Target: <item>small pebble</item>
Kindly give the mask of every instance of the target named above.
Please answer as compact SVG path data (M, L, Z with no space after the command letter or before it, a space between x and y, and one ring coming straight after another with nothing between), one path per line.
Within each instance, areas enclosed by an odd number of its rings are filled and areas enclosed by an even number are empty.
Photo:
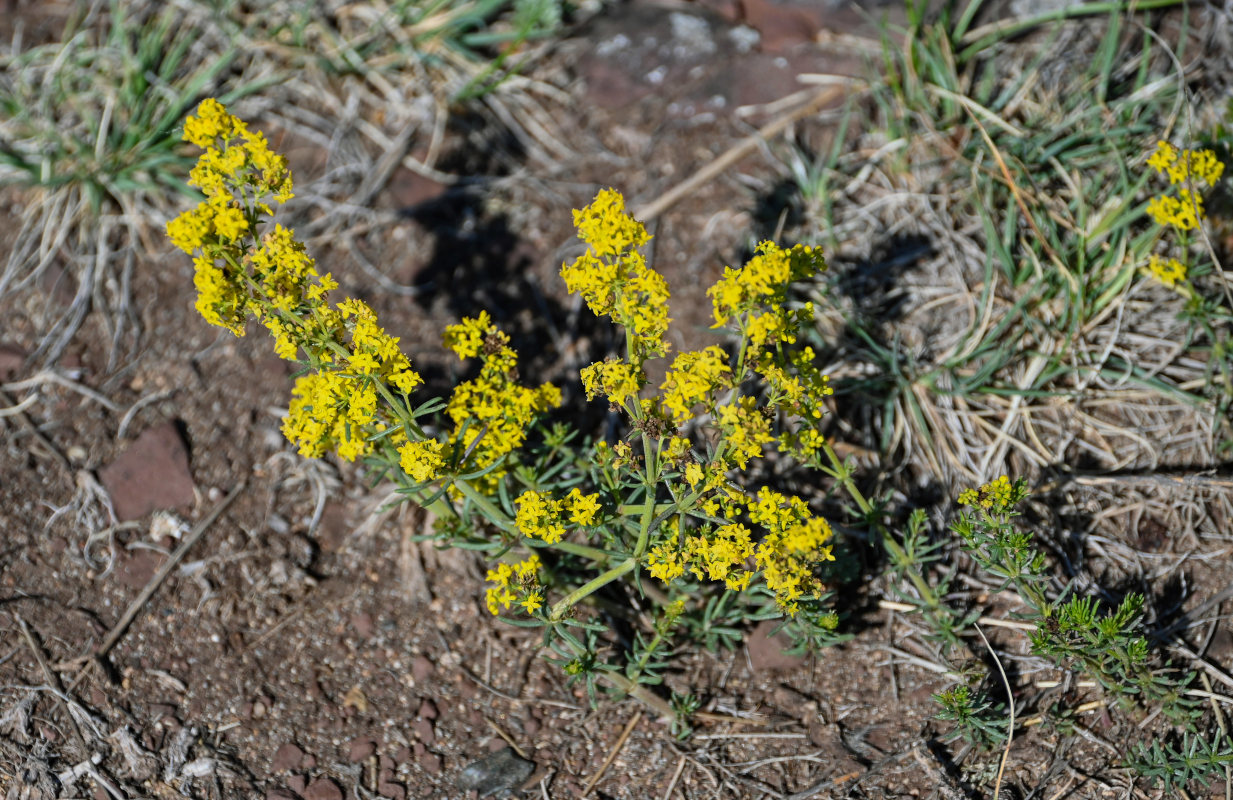
M508 746L471 764L464 769L458 781L458 787L464 791L476 790L482 798L503 790L510 790L518 788L534 773L535 764L518 756L513 749Z

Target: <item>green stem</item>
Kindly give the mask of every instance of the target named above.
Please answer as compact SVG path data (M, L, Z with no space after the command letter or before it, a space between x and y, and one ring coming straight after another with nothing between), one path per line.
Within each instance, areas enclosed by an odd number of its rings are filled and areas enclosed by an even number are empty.
M517 530L513 521L490 500L481 494L467 482L454 478L453 484L460 492L482 510L487 518L504 531L512 532Z
M873 507L856 485L847 466L839 459L829 442L824 441L823 448L832 469L823 470L837 479L844 488L866 518L875 527L883 545L897 562L905 565L910 563L907 554L885 526L879 521L872 518ZM904 571L920 595L923 602L933 611L941 607L941 599L918 571L914 569L905 569Z
M553 606L549 617L550 621L559 621L566 612L580 601L606 585L624 576L636 567L638 562L636 558L631 557L620 564L602 573L590 581L574 590Z
M556 550L589 559L596 562L604 563L611 560L614 554L601 549L567 541L562 541L547 547Z

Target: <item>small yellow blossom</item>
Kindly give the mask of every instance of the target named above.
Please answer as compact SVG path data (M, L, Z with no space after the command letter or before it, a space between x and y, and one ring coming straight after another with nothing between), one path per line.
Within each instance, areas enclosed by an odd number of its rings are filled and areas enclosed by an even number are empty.
M741 469L745 469L747 463L750 459L762 456L762 446L776 440L771 432L770 421L758 408L755 398L747 396L718 409L717 422L725 437L733 462Z
M493 585L486 589L486 606L491 614L497 615L502 608L508 610L516 601L532 614L543 605L543 590L538 585L537 573L541 565L538 555L532 554L528 559L512 564L501 562L487 572L486 580Z
M646 557L648 570L652 576L665 583L669 583L676 578L682 576L685 568L679 552L675 546L664 542L652 548Z
M976 489L969 489L959 494L958 504L971 507L977 506L993 514L1003 514L1013 511L1014 507L1027 496L1026 482L1021 479L1012 482L1004 475Z
M616 255L630 248L635 248L646 244L651 238L643 225L627 213L623 196L614 189L606 189L599 192L593 202L583 209L573 211L574 223L580 238L590 246L598 256Z
M676 424L681 424L691 417L694 406L698 404L711 404L716 392L731 388L732 374L726 355L722 349L716 346L711 346L699 351L683 352L677 355L667 373L661 388L663 405L671 414Z
M550 494L527 489L516 500L517 510L515 523L519 531L528 538L538 538L550 544L560 542L566 531L561 515L562 511L562 503L552 498Z
M587 399L591 400L600 395L607 397L612 404L621 405L636 397L645 380L640 370L621 360L610 359L594 363L582 369L580 375Z
M584 495L578 488L572 488L564 500L564 506L568 511L570 521L579 526L587 527L592 525L599 511L598 493Z
M1154 254L1149 261L1148 270L1164 285L1171 288L1176 286L1180 282L1185 282L1187 275L1187 267L1174 258L1164 259Z
M627 329L631 346L630 356L638 366L648 357L667 353L668 346L663 337L670 321L667 314L669 293L667 284L661 275L648 267L643 255L635 249L650 239L643 225L625 212L623 196L609 189L601 191L590 205L574 212L575 225L580 238L589 245L588 251L571 263L562 266L561 273L569 292L580 294L595 315L606 315Z
M437 478L444 464L442 453L444 446L441 442L432 439L419 442L408 442L398 448L401 468L417 483L423 483Z

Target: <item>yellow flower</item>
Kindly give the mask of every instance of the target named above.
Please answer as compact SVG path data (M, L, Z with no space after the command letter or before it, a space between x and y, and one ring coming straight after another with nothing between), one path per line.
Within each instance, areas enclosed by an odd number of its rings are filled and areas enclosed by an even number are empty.
M757 407L755 398L747 396L718 409L717 422L727 442L732 461L741 469L745 469L748 459L762 456L762 446L775 440L771 432L770 421Z
M623 195L613 189L606 189L599 192L593 202L583 209L573 211L574 223L580 238L589 245L598 256L615 255L628 249L642 246L651 238L642 224L626 213Z
M528 559L512 564L500 563L488 571L486 580L494 585L486 589L486 605L491 614L497 615L501 608L508 610L514 602L519 602L529 613L533 613L543 605L543 590L537 586L537 572L540 566L540 561L537 555L532 554Z
M725 268L722 278L707 291L712 300L716 327L728 324L730 320L764 305L780 317L763 319L757 323L757 329L765 343L773 332L780 337L791 331L792 335L799 323L784 306L787 288L792 282L810 277L826 269L826 262L820 251L805 245L796 245L786 251L768 240L758 245L754 256L739 270Z
M570 264L563 265L561 272L569 292L580 294L594 314L611 316L613 321L625 327L630 337L630 358L639 366L649 356L666 354L668 345L662 340L670 321L667 315L669 293L667 284L663 277L647 266L645 259L636 249L650 239L641 223L626 214L622 196L613 190L603 190L587 208L573 212L578 235L589 245L589 250Z
M523 444L533 421L542 413L561 404L560 390L548 382L536 388L524 387L516 382L518 355L508 345L509 337L487 322L489 316L482 312L479 318L467 319L447 332L447 344L457 345L462 353L472 352L477 337L482 337L484 343L478 352L482 360L479 377L456 385L445 412L454 422L453 440L461 452L468 453L467 464L469 468L483 469L496 464ZM493 488L505 473L504 467L498 467L477 480L480 489Z
M445 465L441 454L444 446L441 442L432 439L419 442L408 442L397 449L400 454L400 464L403 470L417 483L423 483L434 479L439 476L441 468Z
M1161 140L1157 142L1157 148L1154 154L1148 159L1147 164L1161 174L1171 166L1172 166L1177 159L1178 154L1177 149L1166 141Z
M543 606L543 595L542 590L535 589L527 592L520 602L526 610L528 614L534 614L537 610Z
M614 359L609 359L602 362L596 362L581 370L580 375L588 401L599 395L607 397L612 404L621 405L637 395L644 382L642 372L626 362Z
M196 116L189 117L185 122L183 139L203 148L213 145L216 138L227 139L245 130L243 123L227 112L223 105L213 98L207 98L199 104Z
M564 506L568 509L570 521L577 525L585 527L592 525L599 510L598 493L584 495L579 489L573 487L567 495L564 502Z
M538 538L550 544L560 542L566 531L561 518L562 504L552 498L550 494L527 489L516 500L517 509L515 523L519 531L528 538Z
M683 352L677 355L661 386L663 393L663 405L672 415L677 425L685 422L692 414L693 407L698 404L711 402L716 392L731 388L732 374L727 361L727 356L722 349L715 345L699 351Z
M664 583L668 583L684 574L684 565L676 547L667 543L657 545L650 550L646 557L647 567L651 575Z
M1004 475L976 489L968 489L960 494L958 499L959 505L970 506L978 506L992 514L1004 514L1012 511L1015 506L1028 495L1026 484L1022 479L1012 482Z
M486 337L492 327L492 320L487 311L481 311L479 316L475 318L466 318L459 324L446 327L443 337L444 345L457 354L460 359L472 358L480 354Z
M1172 258L1166 260L1156 255L1150 257L1148 268L1150 273L1166 286L1172 288L1179 282L1185 282L1187 275L1187 267L1177 260Z

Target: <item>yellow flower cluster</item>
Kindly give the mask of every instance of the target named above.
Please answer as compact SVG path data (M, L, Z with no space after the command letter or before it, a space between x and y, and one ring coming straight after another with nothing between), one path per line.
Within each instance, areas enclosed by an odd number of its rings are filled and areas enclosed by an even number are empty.
M443 337L446 345L462 359L479 356L482 362L478 378L457 384L445 411L454 423L452 438L458 452L469 453L467 463L468 469L485 469L496 464L523 444L532 422L538 415L561 404L561 396L558 388L547 382L534 389L517 383L517 354L509 345L509 337L494 326L487 311L477 317L464 319L460 324L447 327ZM492 488L505 471L503 467L498 467L478 480L481 487Z
M754 256L740 269L725 268L723 276L707 291L712 300L716 327L724 326L737 317L743 327L742 333L750 338L755 350L780 342L793 343L801 323L812 320L812 305L808 304L794 312L786 308L787 290L792 282L812 277L827 268L821 251L807 245L796 245L786 251L769 240L758 245Z
M543 604L543 589L538 586L537 574L541 565L538 555L533 554L528 558L515 564L501 563L487 573L486 580L494 584L486 589L486 606L491 614L497 615L501 608L508 610L515 601L521 604L528 614L534 614Z
M190 183L203 191L207 199L167 224L167 232L175 246L194 256L197 309L207 321L242 335L249 315L256 317L273 335L277 355L293 361L301 351L315 370L297 379L282 430L304 456L319 457L333 450L348 461L374 452L373 438L395 424L379 407L380 392L388 388L408 395L423 382L399 347L399 340L383 331L373 310L360 300L347 300L331 306L327 295L339 286L329 273L322 275L292 231L279 225L259 237L257 231L262 215L272 215L267 198L283 203L292 197L292 177L285 158L270 151L264 134L253 132L215 100L207 98L185 122L184 139L206 149L190 174ZM431 478L442 465L440 445L434 442L409 443L406 432L399 429L390 441L403 444L402 460L417 483Z
M249 300L239 257L245 253L239 242L255 225L258 210L270 215L270 208L258 198L272 195L281 204L292 197L292 180L285 158L271 152L262 133L250 133L244 123L228 113L217 100L207 99L200 104L196 115L186 120L184 139L206 149L190 175L190 184L199 187L206 196L205 200L167 224L168 237L177 248L190 255L200 252L195 259L195 284L198 291L197 309L210 323L226 328L241 336L249 309Z
M719 346L711 346L702 350L678 353L661 386L663 406L672 416L676 424L680 425L692 416L694 406L701 404L712 407L716 392L732 388L732 373L727 356Z
M976 489L968 489L959 494L958 501L960 505L972 507L977 506L994 514L1006 513L1027 496L1026 483L1022 480L1012 482L1004 475Z
M726 586L733 591L740 591L748 586L752 573L743 568L747 559L755 554L750 529L739 523L733 523L717 527L708 535L691 536L686 540L685 557L690 564L690 571L699 579L706 578L713 581L724 581Z
M598 494L584 494L574 487L563 499L557 500L550 493L531 490L523 491L516 500L517 509L515 523L519 531L526 537L541 539L550 544L559 543L565 534L567 521L579 527L589 527L593 525L599 512Z
M1199 225L1199 221L1205 217L1201 194L1184 188L1178 191L1178 196L1163 195L1152 198L1148 203L1147 211L1157 224L1164 226L1171 225L1182 231L1196 229Z
M1180 282L1185 282L1187 275L1187 269L1185 265L1173 258L1164 259L1157 255L1152 255L1149 261L1148 269L1151 274L1164 285L1171 288Z
M799 609L799 600L803 597L819 599L826 588L813 573L813 567L820 562L834 560L831 547L827 544L834 534L824 518L811 517L770 532L759 544L755 556L756 563L768 588L775 592L777 604L789 615L795 615Z
M398 448L401 469L417 483L429 482L440 475L445 464L443 456L444 444L435 440L431 439L417 442L407 441Z
M800 416L821 419L824 410L823 399L834 393L829 384L829 377L815 365L816 355L811 347L807 346L790 354L786 361L766 354L757 362L756 369L765 380L771 391L769 405L776 406L787 404Z
M1224 165L1211 149L1191 150L1179 150L1168 142L1162 140L1157 142L1157 149L1146 163L1160 174L1167 174L1172 185L1191 182L1192 178L1204 182L1210 187L1214 186L1223 173Z
M283 432L307 457L319 457L335 449L343 459L351 461L373 452L372 436L386 429L390 421L378 411L379 397L378 382L391 386L404 393L412 392L422 381L398 346L398 338L388 335L377 323L375 312L362 301L348 299L331 309L323 300L317 302L313 322L303 325L274 319L276 348L282 353L284 337L307 337L314 326L318 327L317 335L327 335L339 352L332 348L317 350L308 338L297 338L305 350L315 354L320 364L319 371L297 378L289 411L283 423ZM260 314L263 318L275 316L259 299ZM417 482L428 479L416 476Z
M711 511L722 511L728 518L746 510L750 521L766 530L762 540L754 545L751 529L737 521L717 526L703 525L687 537L672 536L651 548L646 557L646 565L652 576L666 583L682 576L687 570L700 580L723 581L728 588L737 591L746 588L756 572L760 572L767 587L775 592L778 605L788 614L796 614L802 597L819 598L825 588L813 573L816 564L834 559L828 543L832 536L831 528L824 519L813 516L802 499L763 488L754 497L732 490ZM753 568L748 563L752 556Z
M635 399L645 380L642 371L622 360L609 358L604 361L591 364L580 371L580 376L588 401L600 395L608 398L611 403L620 406L630 400Z
M647 266L644 256L636 249L651 239L643 225L626 212L622 195L614 190L608 189L600 192L590 205L574 212L574 221L580 238L588 244L588 250L571 264L563 265L561 272L569 292L580 294L595 315L610 317L625 328L631 341L630 355L637 370L647 357L666 354L668 346L663 338L668 326L668 286L662 276Z
M1166 194L1150 199L1147 208L1148 214L1161 226L1171 225L1182 231L1194 230L1205 216L1201 195L1195 189L1196 182L1213 187L1223 174L1224 166L1211 149L1181 150L1162 140L1158 142L1156 150L1146 163L1161 175L1167 175L1172 186L1186 183L1187 187L1178 189L1176 197Z
M744 469L750 459L761 457L763 445L775 441L769 417L759 409L755 398L747 396L720 407L717 411L717 424L728 445L728 452L733 463L740 469Z

